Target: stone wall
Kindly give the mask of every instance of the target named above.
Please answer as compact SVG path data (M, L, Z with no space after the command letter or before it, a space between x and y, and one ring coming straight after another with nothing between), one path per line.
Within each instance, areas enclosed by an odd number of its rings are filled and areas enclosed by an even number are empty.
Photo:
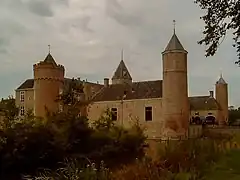
M146 134L149 138L159 138L161 133L161 129L163 128L163 124L162 105L162 101L159 97L155 99L147 99L129 100L119 101L99 102L95 102L91 105L88 108L88 117L90 121L97 120L103 113L107 108L117 108L117 119L116 123L125 127L130 127L134 122L138 120L139 122L146 131L145 130ZM145 107L147 106L151 106L152 108L152 121L145 121Z

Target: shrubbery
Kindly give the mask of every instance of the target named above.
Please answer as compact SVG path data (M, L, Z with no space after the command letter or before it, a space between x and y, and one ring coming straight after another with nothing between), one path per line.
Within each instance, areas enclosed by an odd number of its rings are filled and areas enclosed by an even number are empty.
M101 161L104 161L108 167L118 164L130 162L136 158L143 155L143 146L145 139L143 132L138 124L134 124L131 128L127 129L118 126L111 122L111 114L108 109L103 116L95 122L93 127L89 125L88 119L83 116L79 116L79 107L86 103L77 101L74 94L76 86L73 84L67 92L57 99L66 105L63 112L54 113L48 112L46 120L34 117L30 112L22 119L16 117L17 113L13 115L10 113L11 117L4 120L0 133L0 179L10 179L14 178L19 179L19 175L28 174L33 175L42 169L50 169L54 170L62 166L59 162L63 162L66 159L77 159L79 163L83 166L90 163L86 159L99 165ZM109 122L111 126L106 126ZM13 112L11 111L4 111L7 112Z
M133 179L140 180L144 179L151 180L197 180L204 179L205 176L224 153L219 147L221 145L220 141L206 140L196 140L174 141L169 141L165 143L160 144L159 159L153 160L149 157L145 157L142 159L136 159L134 163L128 164L112 171L104 166L103 161L98 168L94 163L89 162L88 166L84 166L76 160L72 160L67 162L64 167L55 171L44 171L35 178L45 180L49 179L60 180L66 180L70 179L79 180L83 179L94 180L129 180ZM32 179L34 178L26 177L26 179Z

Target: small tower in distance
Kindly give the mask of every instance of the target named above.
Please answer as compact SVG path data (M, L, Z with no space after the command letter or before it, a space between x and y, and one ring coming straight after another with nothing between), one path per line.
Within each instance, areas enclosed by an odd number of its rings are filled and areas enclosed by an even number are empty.
M50 44L49 46L49 52L44 61L40 61L39 63L33 65L34 77L34 90L35 102L34 109L35 115L41 117L45 117L46 113L46 107L50 112L55 112L59 110L59 104L56 100L58 95L59 95L60 89L64 88L63 87L65 70L63 65L57 65L57 64L51 54L50 49Z
M132 82L132 78L123 60L123 51L122 49L121 55L121 59L120 63L115 72L112 78L112 84L131 84Z
M184 49L177 36L175 32L175 20L174 23L174 30L173 35L167 46L162 54L163 64L163 105L162 103L163 111L163 123L164 125L162 131L162 137L164 138L177 139L186 137L187 135L189 124L189 118L190 112L188 96L188 86L187 63L187 56L188 52Z
M228 121L228 85L223 78L222 74L222 72L218 81L217 81L215 86L216 96L216 100L220 106L220 110L217 115L217 119L220 126L225 125Z

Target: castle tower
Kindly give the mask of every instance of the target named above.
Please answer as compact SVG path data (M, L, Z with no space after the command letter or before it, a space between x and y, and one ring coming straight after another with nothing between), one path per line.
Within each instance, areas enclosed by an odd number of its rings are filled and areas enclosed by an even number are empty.
M190 109L189 107L188 92L188 88L187 65L187 56L188 52L184 49L177 36L175 33L175 26L174 29L174 33L166 48L162 54L163 62L163 105L162 103L163 111L163 120L164 124L163 129L163 135L162 133L163 138L180 139L178 138L186 137L188 130Z
M49 111L54 112L58 111L59 107L59 103L57 102L56 101L57 97L59 94L59 90L63 88L64 79L64 75L65 71L64 66L60 65L57 65L54 59L50 53L50 50L49 53L46 57L45 60L33 65L34 75L34 88L35 104L34 111L36 116L45 117L46 113L46 107Z
M216 94L216 99L218 103L220 106L220 110L217 115L217 120L220 126L221 125L225 125L228 120L228 85L223 78L221 73L220 79L216 82L215 88Z
M112 84L126 84L124 83L131 84L132 82L132 78L123 60L123 51L122 49L121 59L120 63L114 74L112 78Z

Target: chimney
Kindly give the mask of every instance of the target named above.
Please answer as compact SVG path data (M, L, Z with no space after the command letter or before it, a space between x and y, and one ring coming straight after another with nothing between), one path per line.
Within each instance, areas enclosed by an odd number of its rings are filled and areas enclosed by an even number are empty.
M213 98L214 96L214 91L209 91L210 95L210 98Z
M109 85L109 78L104 78L104 87L108 87Z

